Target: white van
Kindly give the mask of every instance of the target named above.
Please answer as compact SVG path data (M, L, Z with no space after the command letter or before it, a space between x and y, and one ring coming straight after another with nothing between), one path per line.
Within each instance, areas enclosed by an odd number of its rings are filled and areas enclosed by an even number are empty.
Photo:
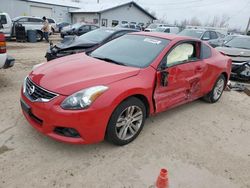
M7 38L11 37L12 27L12 21L10 17L7 13L0 13L0 32L4 33L5 37Z

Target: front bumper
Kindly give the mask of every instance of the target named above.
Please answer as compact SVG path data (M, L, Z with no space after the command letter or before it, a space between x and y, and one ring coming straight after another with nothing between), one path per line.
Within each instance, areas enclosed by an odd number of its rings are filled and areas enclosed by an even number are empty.
M250 81L250 62L233 62L232 65L232 69L230 77L231 80L244 81Z
M14 66L15 62L15 59L13 57L9 56L7 56L7 58L3 67L5 69L9 68Z
M39 102L31 102L21 91L21 100L31 108L31 112L29 113L26 112L22 106L23 113L28 122L37 130L42 133L56 140L63 142L74 144L90 144L99 142L103 140L105 135L106 127L109 121L109 117L107 109L103 108L89 108L85 110L63 110L60 106L61 102L65 99L65 96L59 96L55 98L49 102L45 103ZM71 128L75 129L79 133L80 137L70 137L59 134L55 131L57 127Z

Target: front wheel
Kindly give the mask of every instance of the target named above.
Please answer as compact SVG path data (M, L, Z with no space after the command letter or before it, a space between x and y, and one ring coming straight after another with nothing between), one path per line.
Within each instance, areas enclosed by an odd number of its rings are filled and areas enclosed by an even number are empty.
M221 97L225 87L226 83L226 79L224 75L221 75L217 80L212 90L213 91L211 91L205 96L203 98L206 102L213 103L217 102Z
M106 139L114 144L122 146L127 144L133 141L140 133L144 125L146 114L146 109L144 103L140 100L134 97L128 99L123 102L116 108L111 116L107 129L106 134Z

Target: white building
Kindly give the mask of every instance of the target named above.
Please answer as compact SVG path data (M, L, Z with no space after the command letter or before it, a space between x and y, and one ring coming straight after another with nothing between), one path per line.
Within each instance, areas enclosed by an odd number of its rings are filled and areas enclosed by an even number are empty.
M129 23L137 24L142 23L146 25L153 22L156 18L136 3L132 1L131 2L119 4L112 3L110 4L97 3L87 4L83 5L83 8L70 11L72 17L72 21L75 23L76 22L80 22L93 23L99 26L108 27L117 26L115 25Z
M71 22L71 14L69 13L71 10L78 9L80 8L81 4L74 1L74 2L66 0L0 0L0 12L5 12L9 14L11 18L13 18L19 16L32 16L41 17L45 16L49 18L53 18L58 22L64 21L67 22Z

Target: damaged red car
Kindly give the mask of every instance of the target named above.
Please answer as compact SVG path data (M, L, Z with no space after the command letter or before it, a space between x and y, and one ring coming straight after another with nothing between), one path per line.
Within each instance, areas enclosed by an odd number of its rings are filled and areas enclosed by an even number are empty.
M231 60L205 43L197 39L161 33L146 33L140 32L125 35L108 43L89 53L81 53L57 59L37 67L25 78L21 93L21 104L24 116L33 127L42 133L59 141L77 144L87 144L99 142L105 139L117 145L125 145L134 140L140 133L148 116L153 115L185 103L201 98L210 103L215 103L220 99L229 77L231 69Z

